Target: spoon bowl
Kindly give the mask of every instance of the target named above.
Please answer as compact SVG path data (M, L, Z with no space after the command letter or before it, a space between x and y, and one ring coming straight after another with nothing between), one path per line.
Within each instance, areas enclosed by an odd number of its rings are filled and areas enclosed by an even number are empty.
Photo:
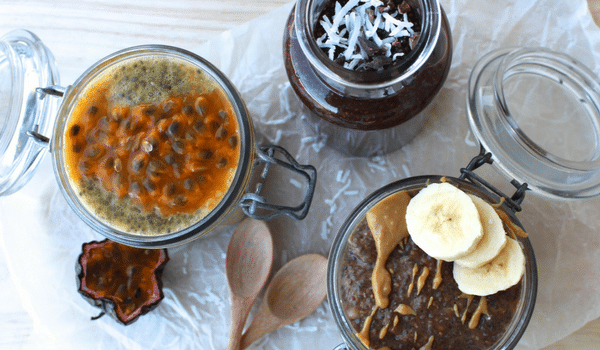
M273 258L273 244L272 237L268 228L264 222L249 218L241 222L233 234L228 246L226 261L226 269L231 301L231 322L230 337L228 350L240 350L240 342L244 326L250 310L255 300L265 284L271 270Z
M240 349L244 349L262 336L279 328L296 322L308 316L322 303L326 296L326 271L327 259L319 254L307 254L294 259L283 266L272 279L268 286L262 302L254 319L242 337Z

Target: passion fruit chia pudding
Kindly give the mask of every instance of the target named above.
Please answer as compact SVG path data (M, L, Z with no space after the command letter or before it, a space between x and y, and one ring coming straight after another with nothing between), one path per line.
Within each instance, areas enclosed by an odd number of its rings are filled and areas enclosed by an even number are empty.
M203 70L182 59L157 55L126 58L96 75L86 85L72 109L64 131L64 162L70 185L86 209L110 227L132 234L147 235L167 234L189 227L203 218L215 208L226 194L233 181L240 157L240 128L232 105L220 85Z
M522 301L524 286L522 279L510 287L488 295L480 296L464 293L459 287L453 274L455 262L444 261L430 256L417 246L409 234L404 218L408 204L419 191L411 190L394 193L379 203L389 202L381 206L375 205L359 223L350 235L342 256L339 281L339 295L344 316L361 343L369 349L493 349L505 335ZM500 214L507 237L523 236L524 232L506 221L507 217ZM387 234L382 234L381 230L387 230Z

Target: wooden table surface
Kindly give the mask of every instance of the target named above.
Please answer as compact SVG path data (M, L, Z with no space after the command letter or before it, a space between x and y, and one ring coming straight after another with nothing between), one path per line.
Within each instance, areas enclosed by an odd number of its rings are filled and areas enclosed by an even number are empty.
M0 0L0 33L4 34L14 29L26 28L39 35L47 46L52 47L63 81L73 81L85 67L90 65L94 62L81 62L77 67L65 67L60 65L72 51L73 42L84 40L93 40L99 33L113 39L114 47L97 47L98 55L86 55L94 57L102 57L111 52L126 46L131 46L146 43L163 43L183 47L188 47L200 44L209 40L216 34L258 17L290 2L290 0L246 0L140 1L129 0L117 1L58 1L50 3L46 1ZM8 274L5 259L0 249L0 297L1 302L0 312L0 330L0 348L20 348L32 326L31 322L22 307ZM596 319L569 336L545 349L550 350L566 349L577 350L600 348L600 319ZM600 1L588 0L589 7L594 16L596 23L600 24ZM164 13L170 13L171 22L164 22ZM120 28L111 28L111 26L127 26L127 30Z

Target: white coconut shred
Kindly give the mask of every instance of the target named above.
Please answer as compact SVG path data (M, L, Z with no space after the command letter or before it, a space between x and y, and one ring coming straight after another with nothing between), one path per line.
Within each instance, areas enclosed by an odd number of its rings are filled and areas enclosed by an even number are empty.
M316 40L318 46L324 50L332 61L341 62L346 69L354 69L360 63L371 60L376 55L384 56L394 61L403 56L405 52L394 52L393 45L397 44L400 38L409 38L414 41L419 38L414 29L414 23L410 22L406 12L401 12L401 5L392 7L389 0L385 3L380 0L349 0L343 7L339 2L335 3L333 19L324 14L319 22L325 33Z

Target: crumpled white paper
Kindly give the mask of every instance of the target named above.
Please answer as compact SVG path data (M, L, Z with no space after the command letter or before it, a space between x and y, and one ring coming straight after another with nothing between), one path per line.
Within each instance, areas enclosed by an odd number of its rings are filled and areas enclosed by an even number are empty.
M307 112L291 90L283 66L281 37L291 4L221 35L194 51L218 66L241 91L253 118L259 144L274 143L285 147L302 164L313 164L318 170L317 188L309 215L301 223L285 217L270 221L276 252L274 271L292 258L307 253L327 254L335 234L352 209L371 192L392 181L411 176L426 174L459 175L459 169L478 153L479 147L468 127L465 108L466 83L472 67L481 56L494 49L511 46L543 46L572 55L596 72L600 72L600 32L593 22L584 1L558 0L501 1L445 0L442 4L448 16L454 39L453 63L447 82L435 101L427 125L413 141L398 151L384 156L365 158L348 157L323 146L321 140L307 136L303 117ZM170 348L189 349L225 349L230 328L229 301L225 272L225 253L233 227L221 227L222 234L169 250L171 259L164 272L165 299L155 310L125 328L108 317L90 321L99 312L77 295L74 266L83 243L104 238L82 223L70 209L60 193L53 174L50 157L46 157L31 182L17 193L0 200L1 240L12 278L34 323L34 331L26 348L51 348L146 349ZM552 202L528 195L519 216L533 243L539 269L539 295L534 315L518 349L537 349L554 342L600 316L600 256L600 199L571 202ZM326 301L308 318L270 334L252 345L252 349L331 349L342 341ZM272 198L284 200L295 193L295 186L284 175L277 171L270 175L266 189ZM494 184L508 181L485 168L482 173Z

